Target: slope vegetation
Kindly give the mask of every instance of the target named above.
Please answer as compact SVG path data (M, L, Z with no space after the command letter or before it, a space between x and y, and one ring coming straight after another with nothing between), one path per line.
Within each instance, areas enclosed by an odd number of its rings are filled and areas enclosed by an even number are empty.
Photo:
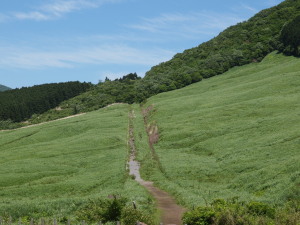
M123 104L107 108L74 118L52 122L38 126L12 131L2 131L0 142L0 216L10 215L14 218L26 216L37 218L55 216L61 218L74 215L79 208L90 199L94 200L98 198L107 199L111 195L120 195L127 198L129 202L135 200L139 209L146 208L150 213L153 208L152 201L147 192L128 176L125 166L127 161L128 153L127 139L128 131L128 105Z
M63 101L74 97L88 90L92 85L88 83L72 82L66 82L64 83L58 83L38 85L31 87L22 87L24 88L9 90L11 91L0 92L0 100L1 104L0 113L0 121L4 121L11 120L9 121L19 122L29 118L34 114L39 114L44 112L59 105Z
M230 27L223 31L215 38L196 47L186 50L182 53L177 54L169 61L153 67L147 74L137 87L137 93L141 100L154 94L180 88L201 80L202 78L206 78L221 74L233 67L247 64L253 62L261 61L265 56L275 50L281 48L281 43L280 34L283 26L290 21L297 17L300 13L300 0L287 0L277 6L261 11L247 21L238 24Z
M236 196L242 200L257 200L272 203L283 203L291 199L299 199L300 171L300 157L299 153L300 145L299 127L300 121L300 59L273 53L265 58L262 62L234 68L223 75L215 77L179 90L161 94L150 98L144 107L149 110L153 108L147 118L148 127L156 125L159 131L160 139L154 147L157 156L152 161L147 153L141 151L140 156L143 167L143 175L153 180L162 188L174 194L178 200L187 206L200 205L217 198L231 198ZM157 169L152 169L155 164Z
M261 61L266 55L275 50L279 50L287 54L294 54L298 48L298 42L292 43L284 37L287 35L289 37L293 36L297 37L298 29L289 29L289 27L297 27L298 22L297 17L300 13L300 0L287 0L282 3L269 9L263 10L248 20L228 28L211 40L196 47L177 54L170 60L153 67L142 80L136 73L127 74L122 78L111 81L107 79L81 95L61 103L59 107L60 110L52 109L40 115L40 111L36 110L35 115L30 114L26 117L29 123L38 123L72 115L78 113L96 110L110 104L117 102L122 102L131 104L134 102L139 103L156 94L182 88L193 83L199 82L204 78L212 77L223 73L234 67ZM0 127L5 128L10 126L0 123ZM21 107L21 112L26 111L19 103L18 107ZM281 31L285 27L283 35Z
M6 91L11 89L10 88L0 84L0 92Z

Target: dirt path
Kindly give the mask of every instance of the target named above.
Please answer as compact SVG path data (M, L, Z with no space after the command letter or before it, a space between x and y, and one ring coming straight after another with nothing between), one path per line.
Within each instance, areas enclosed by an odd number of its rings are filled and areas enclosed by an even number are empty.
M65 117L58 119L46 122L44 122L36 124L26 126L14 129L6 130L0 130L0 132L11 131L22 129L24 129L32 127L39 126L45 124L51 123L57 121L63 120L76 117L81 116L87 114L85 113L82 113L74 115L66 117Z
M67 119L80 116L87 114L85 113L80 113L78 114L69 116L61 118L54 120L49 121L36 124L28 125L29 126L24 126L19 128L6 130L0 130L0 132L11 131L17 130L20 129L24 129L32 127L39 126L45 124L47 124L53 122ZM115 105L125 104L127 103L115 103L108 105L102 108L105 109L103 108L108 108ZM58 110L61 110L59 107Z
M158 209L162 212L161 218L161 222L165 225L178 225L182 224L181 220L183 212L186 211L181 206L177 205L174 199L166 192L161 190L153 185L153 182L149 181L145 181L141 178L139 170L140 166L139 162L135 160L135 156L136 152L134 137L134 128L131 126L129 126L129 143L131 150L129 165L129 174L135 176L135 180L147 189L152 195L156 199ZM134 111L131 111L129 116L131 121L134 116Z

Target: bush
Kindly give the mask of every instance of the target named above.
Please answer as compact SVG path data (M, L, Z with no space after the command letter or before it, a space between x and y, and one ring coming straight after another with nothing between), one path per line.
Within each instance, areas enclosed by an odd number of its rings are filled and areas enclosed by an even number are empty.
M117 199L116 196L113 200L109 199L110 200L104 200L100 199L94 200L90 200L79 209L76 213L77 220L81 221L92 222L97 222L101 221L105 223L111 221L120 221L121 217L121 212L126 203L126 199L125 198L121 198Z
M280 40L282 43L283 44L280 50L284 53L288 55L300 56L300 37L299 39L300 31L300 16L298 16L289 23L283 26L280 36Z
M245 224L250 225L255 224L266 225L273 224L284 225L288 224L293 225L298 225L300 220L300 203L296 201L288 203L283 207L275 208L267 204L260 202L251 202L247 203L243 202L239 202L235 199L230 200L226 201L221 199L217 199L212 202L211 206L203 207L199 207L195 209L185 213L183 217L183 223L190 225L229 225L236 224L243 225Z
M194 210L189 212L186 212L183 217L183 223L189 225L208 225L213 223L215 215L216 214L213 208L209 207L199 207Z
M148 225L154 224L154 223L150 216L143 212L139 210L135 209L131 207L124 207L121 214L121 224L126 225L134 225L138 222L142 222Z
M251 202L247 204L247 207L251 215L252 214L260 216L266 216L272 218L276 217L275 216L275 208L272 207L264 203L260 202Z

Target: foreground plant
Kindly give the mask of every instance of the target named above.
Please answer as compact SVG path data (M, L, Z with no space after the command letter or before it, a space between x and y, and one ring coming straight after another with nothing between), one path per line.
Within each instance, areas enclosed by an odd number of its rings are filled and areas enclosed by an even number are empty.
M288 202L285 206L281 207L277 207L269 205L265 203L259 202L241 202L234 199L229 200L217 199L212 202L209 206L203 207L198 207L192 210L185 213L183 217L183 224L192 225L230 225L237 224L242 225L246 224L251 225L261 224L259 225L270 224L295 225L299 224L300 218L300 202Z

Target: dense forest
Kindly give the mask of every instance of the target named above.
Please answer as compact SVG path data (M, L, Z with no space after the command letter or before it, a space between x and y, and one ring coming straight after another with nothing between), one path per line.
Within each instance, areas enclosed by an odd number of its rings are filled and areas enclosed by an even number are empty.
M92 111L106 106L113 103L128 103L130 104L136 102L136 91L135 87L136 83L142 79L135 73L131 73L126 75L121 78L113 80L109 80L107 77L104 82L99 82L99 84L92 87L84 93L66 101L62 102L60 105L60 110L52 109L45 113L41 115L33 115L29 122L32 123L37 123L56 119L79 113Z
M289 23L286 24L283 28L281 32L280 39L281 44L280 45L279 49L284 53L287 55L289 55L300 56L300 15L293 20Z
M15 122L19 122L24 120L30 118L33 114L46 112L46 111L59 105L63 101L73 97L85 91L91 87L91 84L86 83L74 82L69 82L65 83L59 83L39 85L31 87L25 87L20 89L16 89L3 92L0 93L0 120L4 121L7 120L11 120Z
M285 38L291 36L289 32L299 31L299 17L291 24L286 26L283 30L283 38L280 38L282 27L300 14L300 0L287 0L277 6L261 11L249 20L230 27L211 40L196 47L175 55L171 60L153 67L146 75L144 79L136 85L138 98L141 101L148 97L158 93L180 88L200 80L203 78L208 78L225 72L235 66L239 66L254 62L259 62L269 53L280 48L282 40L287 45L291 45L294 49L298 49L294 46L299 44L299 33L295 33L293 40Z
M8 90L10 90L10 88L0 84L0 92Z
M277 6L261 11L247 21L238 24L230 27L223 31L215 38L196 47L177 54L169 61L159 64L146 73L145 77L142 79L135 73L128 74L121 78L112 81L108 79L94 86L86 92L78 96L67 101L64 101L86 90L80 89L80 92L76 92L73 96L69 95L58 100L39 100L35 100L34 107L27 104L26 96L29 98L28 102L32 102L31 96L25 95L19 100L13 100L12 102L20 101L16 104L12 104L4 109L0 109L0 119L11 119L15 121L20 121L26 118L30 118L34 114L39 114L60 104L61 110L51 110L43 115L33 116L31 122L35 123L58 118L82 112L86 112L98 109L112 103L122 102L124 103L143 102L148 98L159 93L181 88L204 79L224 73L233 67L261 61L266 55L275 50L279 50L285 54L299 56L300 43L299 39L300 27L300 0L287 0ZM59 96L63 96L62 92L69 92L61 87ZM4 98L0 96L1 105ZM45 95L42 90L40 96ZM85 84L87 88L90 86ZM49 97L52 99L56 97Z
M85 111L94 110L115 102L122 102L127 103L138 102L142 102L149 97L162 92L178 89L206 78L221 74L233 67L255 62L261 61L266 55L275 50L284 50L283 46L287 46L285 35L286 30L291 32L298 32L300 26L293 25L299 21L300 7L300 0L287 0L277 6L261 11L249 20L230 27L211 40L196 47L175 55L170 61L165 62L153 67L142 80L127 75L130 82L122 82L119 80L101 82L91 91L71 100L71 104L64 104L65 109L71 105L77 105L79 111ZM294 39L299 40L297 33ZM292 34L287 34L288 38ZM293 26L293 29L288 28Z

